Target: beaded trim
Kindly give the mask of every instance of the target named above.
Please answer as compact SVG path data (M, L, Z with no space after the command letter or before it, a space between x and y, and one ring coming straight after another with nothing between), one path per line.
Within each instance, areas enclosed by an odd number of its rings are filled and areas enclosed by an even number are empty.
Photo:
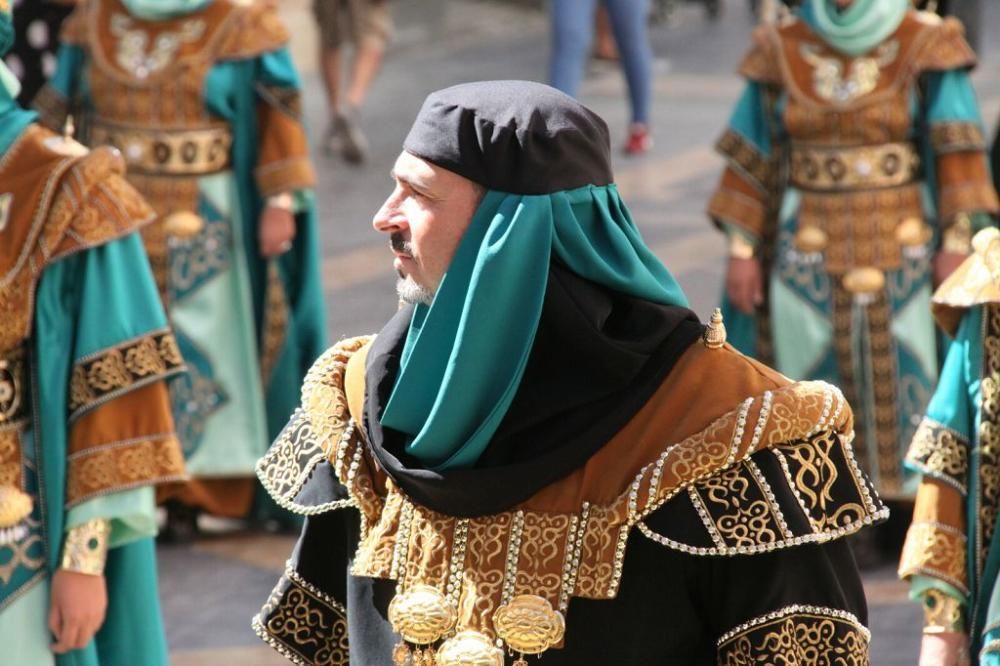
M755 618L732 629L723 634L717 641L717 647L720 647L734 637L749 630L767 623L793 615L816 615L828 617L844 621L852 625L867 641L871 641L871 632L858 619L855 615L847 611L820 606L794 604Z

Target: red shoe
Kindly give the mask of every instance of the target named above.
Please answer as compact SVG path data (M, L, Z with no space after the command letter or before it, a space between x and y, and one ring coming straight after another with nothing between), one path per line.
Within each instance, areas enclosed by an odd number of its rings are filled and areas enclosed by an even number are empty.
M630 127L628 139L623 149L624 154L633 156L643 154L647 152L652 148L653 140L651 133L647 126L639 124L634 124Z

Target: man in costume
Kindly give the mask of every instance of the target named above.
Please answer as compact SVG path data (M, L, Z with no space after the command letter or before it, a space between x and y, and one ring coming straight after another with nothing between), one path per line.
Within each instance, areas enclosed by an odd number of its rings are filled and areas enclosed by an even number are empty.
M325 345L325 320L319 272L316 226L311 189L314 179L300 116L299 81L286 46L289 37L270 3L244 3L231 0L85 0L65 23L57 73L35 102L49 126L59 126L67 110L76 108L86 143L113 143L127 159L129 180L152 205L158 219L144 231L145 246L189 372L171 382L170 393L189 472L197 479L166 490L175 536L189 535L195 516L181 506L197 507L221 516L244 517L254 498L253 466L296 406L295 388Z
M795 383L726 346L719 316L707 329L696 320L673 277L644 244L612 180L607 125L579 102L542 84L503 80L455 86L428 96L394 166L395 188L373 220L392 246L405 306L378 335L341 341L316 362L303 385L302 406L257 468L264 485L281 504L308 517L296 553L253 626L262 638L298 664L529 664L542 652L544 664L761 664L786 653L838 653L846 664L868 664L866 606L857 571L843 538L887 513L851 456L851 411L836 388L823 383Z
M123 177L124 161L111 149L88 151L70 138L58 137L34 123L35 116L14 102L20 86L0 60L0 470L0 659L4 664L87 666L167 664L166 648L158 602L153 537L156 533L154 484L183 478L183 455L174 431L165 381L182 370L181 357L167 324L137 229L153 220L153 212ZM0 0L0 56L10 48L13 34L8 0Z
M909 466L921 475L914 513L898 571L911 582L911 594L923 602L926 620L920 664L967 664L970 654L982 664L1000 665L1000 607L997 603L1000 537L995 531L1000 495L1000 461L997 438L1000 416L1000 232L992 228L979 232L973 240L975 252L944 282L933 298L934 313L943 330L954 339L948 350L938 386L914 438L906 459Z
M857 456L885 497L912 496L915 480L904 475L901 460L916 427L912 415L923 413L939 370L936 340L928 306L933 282L940 281L968 254L972 233L989 224L998 207L984 155L985 143L977 102L967 74L976 61L958 21L912 10L909 0L806 0L789 21L759 27L739 71L749 82L717 147L729 163L707 211L727 236L730 250L724 307L734 346L796 379L824 379L840 386L857 413Z

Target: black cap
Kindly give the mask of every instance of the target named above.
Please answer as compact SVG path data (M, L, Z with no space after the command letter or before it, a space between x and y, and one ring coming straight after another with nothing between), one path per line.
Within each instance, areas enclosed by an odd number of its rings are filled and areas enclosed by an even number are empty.
M404 143L404 151L463 176L492 190L522 194L546 194L590 185L603 186L613 182L610 161L609 135L606 123L595 113L574 99L547 85L525 81L484 81L453 86L430 94L425 101Z

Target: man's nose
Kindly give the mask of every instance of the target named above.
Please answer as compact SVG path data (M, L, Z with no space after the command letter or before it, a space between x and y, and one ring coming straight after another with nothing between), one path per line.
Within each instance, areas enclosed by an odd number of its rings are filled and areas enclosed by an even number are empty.
M398 230L405 225L405 219L399 210L394 192L381 206L372 219L372 224L375 230L381 232L391 233Z

